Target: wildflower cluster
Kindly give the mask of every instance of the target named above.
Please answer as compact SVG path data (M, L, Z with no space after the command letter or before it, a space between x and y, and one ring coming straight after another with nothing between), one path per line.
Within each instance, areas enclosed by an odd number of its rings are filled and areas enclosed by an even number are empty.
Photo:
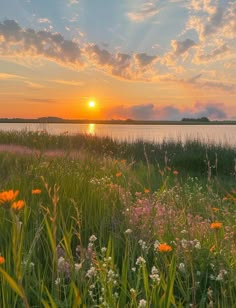
M4 191L0 193L0 205L1 205L6 209L12 208L14 210L19 210L23 208L25 204L26 203L22 200L15 201L19 193L19 190L13 191L15 190L7 190L9 191Z

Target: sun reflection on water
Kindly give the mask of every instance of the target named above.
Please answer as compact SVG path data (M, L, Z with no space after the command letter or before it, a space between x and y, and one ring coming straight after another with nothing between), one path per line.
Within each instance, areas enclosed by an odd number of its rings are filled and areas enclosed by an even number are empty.
M88 124L88 125L86 133L90 135L95 135L96 125L93 123L92 123Z

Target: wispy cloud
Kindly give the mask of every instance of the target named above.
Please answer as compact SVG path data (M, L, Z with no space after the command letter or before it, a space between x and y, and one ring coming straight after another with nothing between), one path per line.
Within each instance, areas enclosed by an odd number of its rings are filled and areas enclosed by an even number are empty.
M24 77L18 75L5 73L0 73L0 80L9 80L20 79L24 79Z
M29 87L33 89L41 89L46 87L41 84L29 81L28 82L27 80L23 82Z
M158 14L160 10L157 3L156 2L148 1L141 5L140 9L127 13L128 18L132 21L137 22L141 22L154 16Z
M39 18L37 19L38 23L43 24L41 23L46 23L51 24L51 21L47 18Z
M24 100L29 102L42 103L47 103L45 104L51 103L49 104L53 103L57 103L57 101L53 99L47 98L25 98Z
M64 85L73 86L80 87L84 85L84 82L71 80L51 80L51 82Z

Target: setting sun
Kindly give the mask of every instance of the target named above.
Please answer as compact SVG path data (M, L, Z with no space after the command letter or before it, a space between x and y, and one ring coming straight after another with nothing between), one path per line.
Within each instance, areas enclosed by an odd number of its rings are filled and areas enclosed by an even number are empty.
M88 105L89 105L90 108L94 108L96 104L95 103L94 101L89 101Z

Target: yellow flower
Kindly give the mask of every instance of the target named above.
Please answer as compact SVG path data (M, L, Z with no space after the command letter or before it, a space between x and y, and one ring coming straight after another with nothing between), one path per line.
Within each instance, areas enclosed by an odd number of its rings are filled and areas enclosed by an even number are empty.
M218 222L213 222L212 224L211 222L210 228L213 229L218 229L222 228L222 223Z
M0 255L0 265L4 263L5 263L5 258Z
M122 175L121 171L120 173L119 171L117 174L116 172L116 177L121 177Z
M15 210L19 210L23 208L25 204L26 203L22 200L18 200L18 201L13 202L12 206L10 207Z
M163 243L165 244L159 244L158 246L158 250L161 252L168 252L172 251L172 247L167 244Z
M15 190L10 190L8 191L4 191L0 193L0 204L8 203L14 201L18 194L19 194L19 190L13 191Z
M39 189L32 189L32 193L33 195L40 194L41 194L41 190Z

